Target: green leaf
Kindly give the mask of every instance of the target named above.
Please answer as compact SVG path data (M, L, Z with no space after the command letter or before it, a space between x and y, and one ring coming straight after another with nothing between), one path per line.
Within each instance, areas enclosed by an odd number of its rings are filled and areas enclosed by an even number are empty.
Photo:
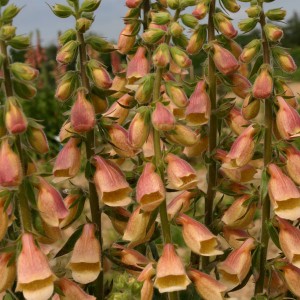
M254 251L252 257L252 267L254 278L258 279L260 272L260 262L261 256L262 246L259 244Z
M268 232L270 237L276 246L276 248L277 246L280 250L281 248L279 240L279 234L277 229L273 224L271 220L267 220L266 223Z
M250 78L257 74L259 69L263 63L263 57L261 56L259 56L256 60L254 65L251 71L249 78Z
M32 220L34 229L41 235L45 237L47 236L44 229L42 220L38 211L34 210L31 210Z
M267 197L268 191L268 186L269 176L266 169L264 169L262 173L261 180L260 192L260 196L262 200L263 203L266 197Z

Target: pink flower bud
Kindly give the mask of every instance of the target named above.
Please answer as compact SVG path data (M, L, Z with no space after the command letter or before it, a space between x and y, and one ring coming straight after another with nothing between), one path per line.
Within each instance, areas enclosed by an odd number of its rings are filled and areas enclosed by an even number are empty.
M167 208L168 219L171 220L179 213L183 213L187 211L190 207L190 203L192 198L193 198L194 194L188 191L184 191L177 196L168 203Z
M288 99L285 99L288 104L294 108L297 109L298 104L294 93L291 88L287 85L285 81L278 79L275 80L275 85L276 93L284 95Z
M208 0L204 0L206 1L202 1L196 5L196 6L192 13L195 17L199 20L203 19L207 15L209 8L210 1Z
M270 73L270 66L268 65L263 65L260 70L260 72L255 81L253 85L253 90L252 90L254 98L261 99L266 99L270 98L273 92L273 79L271 74Z
M249 226L253 221L254 215L256 211L257 204L253 201L246 205L246 202L250 199L250 195L244 195L235 200L230 206L224 213L222 220L226 225L227 227L239 229L243 229L249 227Z
M93 129L95 125L96 121L95 116L95 112L93 106L86 98L85 94L86 94L84 89L79 89L77 92L77 97L73 106L72 105L71 114L71 122L72 126L75 131L80 133L87 132Z
M171 100L176 106L181 108L186 107L188 103L188 99L185 93L182 88L176 85L175 83L171 82L167 82L166 85L166 91L168 96Z
M30 127L28 131L28 136L27 134L28 140L28 141L33 149L37 151L38 153L43 154L47 153L49 151L49 147L46 135L42 128Z
M7 139L6 139L2 141L0 148L0 186L5 187L15 187L20 185L22 181L23 177L23 175L21 163L19 156L12 150Z
M285 148L286 156L286 168L289 175L294 181L297 185L300 185L300 151L292 146L289 146L286 150Z
M128 64L126 76L130 82L135 82L136 80L141 78L145 76L149 73L150 69L150 67L149 62L146 56L147 52L146 48L142 47L138 47L137 51L133 57Z
M300 240L300 230L292 225L291 223L279 217L275 218L277 219L279 227L279 239L280 245L282 250L289 262L298 268L300 267L300 250L299 246Z
M237 249L232 251L223 262L219 263L218 268L221 282L227 286L227 290L230 290L235 287L241 283L248 273L251 266L251 252L255 247L255 243L253 238L249 238Z
M125 54L129 52L133 47L135 43L136 37L137 36L133 35L135 29L135 25L130 23L128 24L126 24L124 29L121 32L119 36L117 47L119 52L123 54Z
M141 4L142 0L126 0L126 1L125 5L130 8L135 8L137 7Z
M274 164L270 164L268 168L268 172L270 175L270 179L268 185L268 191L272 205L273 205L275 214L280 217L285 219L292 220L297 220L300 216L300 192L292 180L282 172L280 168Z
M24 233L22 236L22 249L18 257L17 262L17 284L16 291L23 292L24 297L29 300L33 300L37 299L42 300L48 300L51 296L53 294L55 277L50 268L46 257L36 245L32 234Z
M204 26L199 26L199 28L195 29L191 36L190 37L186 50L188 54L193 55L198 54L202 48L206 40L206 27Z
M143 146L147 139L149 135L150 129L150 115L148 111L147 111L143 113L136 113L131 122L128 131L128 139L130 144L135 148L140 148Z
M221 12L218 12L214 14L214 19L216 26L221 33L226 37L229 39L231 39L235 38L238 32L237 31L233 26L232 22L230 20L225 14Z
M22 110L22 109L17 103L16 99L12 97L9 97L6 102L5 124L5 125L10 134L19 134L25 132L27 128L28 123L26 118Z
M84 292L77 284L70 280L66 278L60 278L58 282L58 285L61 290L63 293L65 298L67 299L86 300L95 300L97 299L93 296L91 296ZM58 300L60 299L59 297Z
M187 124L191 126L195 126L202 125L207 123L209 119L211 110L210 100L208 95L206 91L206 86L205 81L201 80L197 85L194 91L190 97L188 105L185 112Z
M72 127L71 122L69 122L68 120L64 122L63 126L62 126L59 134L59 138L60 142L64 142L67 139L73 136L74 129Z
M253 138L256 132L256 130L251 124L234 142L232 145L230 150L226 157L230 159L229 163L224 165L224 167L229 167L229 169L231 165L232 168L241 167L245 165L250 161L253 156L255 147L255 143Z
M238 62L231 52L217 44L218 43L214 43L213 46L213 59L216 67L221 73L225 75L229 75L233 73L238 70L239 66Z
M278 63L282 69L284 71L288 73L293 73L297 70L297 66L294 60L291 55L287 52L286 51L282 51L277 55L277 59L276 57Z
M190 66L192 62L191 60L185 52L178 47L174 46L170 48L170 50L171 56L174 62L181 68L186 68L190 67Z
M60 193L51 185L47 181L41 177L39 177L39 183L37 187L38 189L37 205L42 219L49 225L53 227L58 227L61 220L65 218L68 214L68 211L64 204L63 199Z
M175 189L180 190L191 189L196 187L198 182L197 176L195 170L184 160L173 154L169 153L166 157L165 159L168 165L167 167L167 171L168 181L171 187Z
M117 165L110 161L106 160L99 156L94 156L96 169L94 176L94 180L96 187L99 199L101 202L109 206L126 206L131 202L131 198L129 196L132 190L126 180L124 175Z
M87 73L97 88L102 89L109 89L112 85L112 80L107 70L105 69L101 63L96 60L92 59L90 60L89 60L86 66L87 68Z
M283 36L283 30L280 28L270 23L269 23L264 26L264 29L267 39L272 42L277 42L281 40Z
M100 245L95 235L95 225L89 223L84 225L82 233L80 237L76 242L71 257L68 267L72 272L72 276L76 282L80 283L85 284L92 282L97 278L100 272L101 268L101 256Z
M53 175L56 177L74 177L78 172L80 168L81 162L80 158L81 154L80 146L79 148L78 145L81 141L78 139L74 138L70 138L68 142L67 142L59 153L56 159L53 170Z
M182 225L182 235L187 246L195 253L199 255L206 256L214 256L222 254L224 252L217 249L218 243L216 236L211 233L204 225L196 221L192 218L184 214L180 214L176 219L176 222Z
M160 205L165 199L166 194L165 193L165 188L160 176L155 172L155 166L151 163L146 163L143 171L137 183L136 192L136 197L137 201L141 206L142 211L152 211Z
M261 40L257 39L255 39L253 40L245 46L242 52L239 57L239 60L244 63L250 63L258 54L261 48Z
M244 126L249 126L250 124L250 122L244 118L242 114L240 109L236 107L233 107L229 114L227 119L226 120L231 129L234 133L238 135L242 134L245 131L246 127Z
M163 43L159 45L155 51L152 58L154 65L158 67L166 67L170 62L171 57L170 56L169 46L167 44Z
M279 109L276 116L276 122L278 130L280 135L283 139L287 140L291 138L299 136L300 132L300 117L297 111L292 107L280 96L278 96L277 99L279 107Z
M158 288L160 293L171 292L185 290L191 282L188 277L184 268L184 266L181 260L178 256L172 244L166 244L163 249L163 252L157 264L157 268L156 277L154 284L155 287Z
M153 127L157 130L160 131L169 131L175 128L175 119L171 112L161 103L157 102L155 106L155 109L152 114L151 118Z
M232 91L239 97L244 99L248 94L251 88L251 84L249 80L245 77L239 73L235 73L230 76L230 79L232 83Z
M195 286L196 290L201 297L201 298L205 300L209 300L213 299L216 300L220 300L224 299L224 294L227 288L225 285L220 282L219 282L212 277L207 274L194 269L192 269L188 271L188 275L189 277L193 282Z

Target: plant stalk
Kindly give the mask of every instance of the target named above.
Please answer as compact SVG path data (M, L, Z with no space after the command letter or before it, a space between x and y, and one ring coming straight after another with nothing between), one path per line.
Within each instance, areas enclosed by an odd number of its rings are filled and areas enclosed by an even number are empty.
M26 232L31 232L32 229L31 214L28 200L26 196L26 191L24 179L19 188L18 194L19 204L19 210L22 228ZM2 40L0 43L0 49L1 53L4 57L3 64L4 82L5 92L6 98L14 96L10 70L9 69L9 60L6 43ZM21 139L20 135L16 135L16 144L18 152L22 167L23 175L26 176L27 170L27 163L23 151L22 146Z
M261 228L261 247L262 245L260 260L260 271L258 280L256 283L255 290L255 294L262 293L264 288L265 274L265 266L267 258L268 245L269 241L269 235L267 227L267 222L270 217L270 201L268 193L264 199L261 199L262 209ZM265 99L265 121L264 150L264 167L265 169L272 159L272 128L273 124L272 111L272 103L271 99ZM263 59L264 63L270 65L271 62L270 57L270 50L268 42L264 31L264 27L266 23L265 18L263 10L260 17L260 22L262 35ZM261 6L263 9L263 5L261 2Z

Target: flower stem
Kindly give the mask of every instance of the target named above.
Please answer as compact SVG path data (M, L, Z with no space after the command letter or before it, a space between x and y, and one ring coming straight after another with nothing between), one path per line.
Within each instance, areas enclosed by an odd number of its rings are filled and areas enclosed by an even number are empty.
M26 196L26 191L24 179L19 188L18 194L19 204L19 210L21 222L22 227L24 232L30 232L32 229L31 214L28 200ZM4 40L0 40L0 50L2 55L4 56L3 65L4 82L6 98L14 96L11 75L9 68L9 59L7 50L7 46ZM27 164L22 147L21 139L20 135L16 135L16 144L19 156L21 163L24 176L26 176L27 168Z
M205 200L205 225L209 227L211 225L213 218L213 204L216 192L215 190L217 178L217 168L216 161L212 157L217 144L217 122L218 122L216 114L214 112L217 106L216 87L216 70L214 62L211 55L209 57L208 75L209 85L209 93L211 104L211 110L212 112L210 116L209 128L208 154L210 157L210 162L208 168L208 183L207 194ZM208 43L215 40L215 29L213 17L215 12L215 0L212 0L210 4L209 14L208 21ZM202 257L202 267L205 268L209 262L209 257Z
M103 267L102 243L102 234L101 217L102 211L99 205L97 191L94 183L89 180L89 197L90 207L92 218L92 222L97 225L98 233L98 239L100 244L101 254L101 264ZM86 47L83 34L77 31L77 38L80 44L79 47L79 54L80 74L83 86L90 92L90 86L88 78L85 70L85 66L87 61ZM85 147L86 145L86 154L88 162L95 154L95 130L93 129L87 133ZM98 277L95 281L95 295L98 300L104 299L104 292L103 271L101 271Z
M256 281L255 292L257 294L263 292L265 277L265 267L267 256L269 237L267 226L267 222L270 217L270 201L268 193L265 198L261 200L262 207L261 230L261 246L262 246L260 259L259 276L257 283ZM265 124L264 147L264 167L265 169L272 159L272 128L273 124L272 113L272 103L271 99L265 99ZM264 27L266 23L265 18L263 10L260 17L260 21L262 36L263 56L263 60L265 64L270 64L270 50L268 42L264 31ZM263 6L261 2L261 8Z

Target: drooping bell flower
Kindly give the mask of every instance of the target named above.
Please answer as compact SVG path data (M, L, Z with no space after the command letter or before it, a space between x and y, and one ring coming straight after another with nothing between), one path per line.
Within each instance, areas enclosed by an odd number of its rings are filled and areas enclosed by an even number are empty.
M279 240L281 248L288 261L292 264L298 268L300 267L300 230L294 226L289 222L286 220L282 219L279 217L275 218L277 219L279 227Z
M9 141L6 139L2 141L0 148L0 186L5 187L16 187L20 185L22 181L23 177L23 175L21 163L19 156L14 152L9 144Z
M192 198L193 198L194 194L188 191L184 191L178 195L168 203L167 208L168 219L171 220L172 220L177 214L186 212L190 207L190 203Z
M16 291L22 292L26 300L48 300L51 296L53 294L55 277L49 266L48 261L44 254L42 252L36 245L32 234L28 233L24 233L22 236L22 249L17 259L17 284Z
M177 144L186 147L190 147L196 145L196 144L199 140L199 135L189 127L182 124L177 124L171 132L165 134L168 140L175 144Z
M201 80L197 85L194 91L190 97L188 105L185 112L186 120L188 125L193 126L197 126L205 124L208 122L210 116L211 108L210 99L206 91L206 85L204 80Z
M6 102L5 109L5 124L8 131L12 134L19 134L25 132L27 128L28 124L26 117L23 112L21 107L17 104L17 100L13 97L9 97Z
M250 120L256 117L258 114L260 110L260 100L258 99L253 98L251 94L247 94L249 95L244 99L241 111L243 116L246 120Z
M299 283L300 279L300 269L292 265L292 264L287 263L282 267L281 268L283 271L284 278L289 290L295 295L298 297L300 297L300 287Z
M274 164L270 164L268 167L268 172L270 175L270 179L268 185L268 191L270 198L272 204L274 208L274 213L278 216L285 219L292 220L297 220L300 216L300 192L294 183L288 176L283 173L279 167Z
M53 227L58 227L61 220L62 220L68 215L68 211L63 201L61 194L51 185L47 181L41 177L39 177L39 182L37 186L38 190L37 205L42 219L49 225Z
M155 108L155 109L152 114L151 117L152 124L155 129L159 131L169 131L173 129L174 129L176 120L175 119L173 115L162 103L158 102L157 101Z
M29 142L31 147L38 152L38 153L43 154L47 153L49 150L49 146L46 135L42 128L34 127L29 127L27 136L28 138L28 142Z
M157 264L156 278L155 279L154 286L159 289L159 293L171 292L185 290L191 282L188 277L185 270L184 266L181 260L177 254L173 245L171 244L166 244L163 249L163 252Z
M227 286L227 290L230 290L235 287L239 285L244 279L248 273L250 269L251 265L251 252L255 247L255 242L253 238L248 238L239 248L234 250L228 255L226 259L218 264L218 269L220 276L220 281Z
M276 122L278 130L280 135L283 139L287 140L294 137L298 137L300 134L300 116L297 111L286 102L283 97L279 96L277 98L279 109L276 115Z
M94 176L94 180L96 187L100 203L105 204L109 206L124 206L128 205L131 201L130 194L132 190L126 180L124 175L117 165L108 160L106 160L99 156L94 156L94 165L96 166L96 170Z
M16 268L15 264L9 264L10 259L11 261L12 255L11 253L2 252L4 253L0 253L0 270L1 274L0 289L0 293L4 292L7 289L11 288L15 280L16 274Z
M166 196L165 191L164 185L161 178L158 173L155 172L155 166L149 162L144 167L144 169L137 183L136 190L136 197L137 201L141 206L142 211L152 211L160 205L164 201Z
M68 267L72 272L72 276L75 281L80 283L85 284L92 282L97 278L101 270L101 256L100 245L98 240L95 235L95 225L89 223L84 225L83 230L81 235L74 245L73 251L69 262Z
M176 218L176 222L182 225L182 234L185 242L190 249L195 253L199 255L206 256L214 256L222 254L224 252L217 249L218 243L216 236L211 233L204 225L196 221L192 218L184 214L178 214L180 215Z
M293 91L290 87L285 81L278 79L275 80L275 85L276 93L279 94L280 94L287 98L285 99L288 104L294 108L297 109L298 104L297 100Z
M67 142L59 153L56 159L53 170L53 175L56 177L72 177L76 175L80 169L81 161L80 159L81 153L80 147L77 146L81 143L80 139L74 138L70 138L68 142Z
M250 122L244 118L242 114L240 109L235 106L234 106L229 113L228 117L226 119L227 122L233 132L238 135L242 134L242 132L247 128L244 126L249 126L250 124Z
M197 157L201 156L208 148L208 136L206 135L198 135L198 142L196 142L196 144L184 148L183 152L188 158Z
M149 62L146 56L147 52L146 48L144 47L138 47L137 51L133 57L128 64L126 76L128 78L129 82L134 82L139 79L144 77L145 76L149 73L150 67Z
M250 195L243 195L234 201L230 206L224 213L222 220L226 225L227 227L239 229L243 229L248 227L253 221L254 215L256 211L256 208L257 204L253 201L247 205L246 206L246 202L250 199Z
M196 187L198 181L196 173L194 169L186 161L171 153L168 153L165 159L168 165L167 167L167 171L168 181L171 187L176 189L179 190L191 189Z
M293 146L289 146L289 147L285 149L286 157L286 168L289 175L294 181L297 185L300 185L300 151L294 147Z
M251 88L251 84L249 80L245 77L239 73L235 72L237 73L234 73L229 77L231 81L232 85L231 89L237 96L243 99L247 96Z
M194 269L190 269L188 272L189 277L193 282L195 286L196 290L201 297L202 299L207 300L223 300L224 298L224 294L227 289L226 285L223 284L207 274Z
M244 242L244 241L250 237L249 233L245 230L239 229L235 229L225 226L223 228L223 235L228 244L234 249L236 249L240 247Z
M135 43L136 37L137 36L133 34L135 29L135 25L130 23L127 23L124 28L121 32L119 36L117 47L118 51L123 54L127 54L133 47Z
M80 133L87 132L93 129L95 125L96 121L94 108L91 102L89 102L86 98L86 93L84 89L79 89L77 92L77 96L75 102L72 107L71 112L71 124L74 130L75 131Z
M273 92L273 80L271 72L270 67L267 63L261 66L261 67L258 75L254 82L252 91L254 98L261 99L266 99L270 98Z

